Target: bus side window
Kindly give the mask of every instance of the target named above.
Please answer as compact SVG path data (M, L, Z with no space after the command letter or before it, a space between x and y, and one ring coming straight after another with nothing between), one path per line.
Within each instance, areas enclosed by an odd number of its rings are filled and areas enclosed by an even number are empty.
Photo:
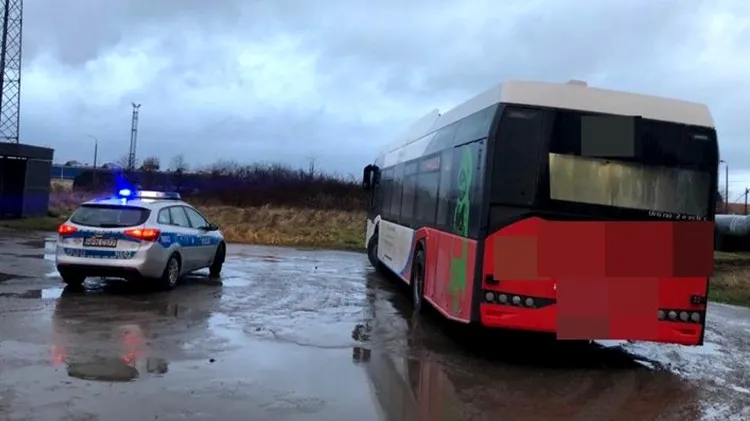
M488 137L491 125L498 107L498 105L496 104L479 111L461 120L460 120L457 132L455 136L456 142L454 143L464 143Z
M439 183L437 214L436 225L440 227L446 227L450 225L450 213L449 209L451 205L452 172L453 160L453 148L450 148L443 151L441 157L441 163Z
M382 172L383 173L381 181L382 191L382 196L380 208L380 212L382 217L386 218L390 218L390 205L392 197L392 183L393 169L392 167Z
M374 190L371 197L372 197L370 206L370 210L373 215L382 214L383 197L384 187L383 180L381 179L376 183L374 185Z
M435 224L438 201L438 191L441 172L440 173L441 155L435 155L423 159L420 163L420 170L417 183L416 210L415 218L420 225L424 225L431 226Z
M403 162L395 166L394 175L392 180L391 195L390 212L391 219L398 221L400 212L404 179L404 172L405 166Z
M409 223L412 219L414 215L414 209L416 192L416 188L418 164L417 162L412 162L405 165L405 167L402 200L400 212L400 220L405 225L410 225Z

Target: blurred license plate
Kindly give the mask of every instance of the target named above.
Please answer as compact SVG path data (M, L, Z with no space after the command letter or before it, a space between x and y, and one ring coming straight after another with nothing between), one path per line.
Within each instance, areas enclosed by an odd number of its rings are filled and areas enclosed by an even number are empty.
M89 247L103 247L112 248L117 247L117 239L107 238L102 238L92 237L90 238L85 238L83 241L83 245Z

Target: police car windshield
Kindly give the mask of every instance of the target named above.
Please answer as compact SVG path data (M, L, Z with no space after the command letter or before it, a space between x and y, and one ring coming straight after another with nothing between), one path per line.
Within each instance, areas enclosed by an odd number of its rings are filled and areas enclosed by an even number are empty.
M105 228L117 228L137 226L142 224L149 218L150 210L144 208L129 206L107 205L85 204L75 211L70 220L73 223L78 225Z

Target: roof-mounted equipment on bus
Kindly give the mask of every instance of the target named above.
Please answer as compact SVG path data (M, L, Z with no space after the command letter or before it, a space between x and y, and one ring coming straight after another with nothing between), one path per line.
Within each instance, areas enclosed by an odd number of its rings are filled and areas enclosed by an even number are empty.
M572 79L568 81L567 84L572 85L576 85L584 87L587 87L588 85L586 81L579 80L575 79Z

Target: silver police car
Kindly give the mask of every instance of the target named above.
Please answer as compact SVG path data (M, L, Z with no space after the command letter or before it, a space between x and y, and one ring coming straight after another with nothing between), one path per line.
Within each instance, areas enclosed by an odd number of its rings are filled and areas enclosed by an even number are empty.
M164 289L174 288L184 274L208 267L211 277L219 276L226 256L226 245L219 228L193 207L180 199L179 193L122 189L115 195L83 203L59 228L56 249L56 267L64 283L71 285L82 285L86 277L115 277L130 280L151 279Z

